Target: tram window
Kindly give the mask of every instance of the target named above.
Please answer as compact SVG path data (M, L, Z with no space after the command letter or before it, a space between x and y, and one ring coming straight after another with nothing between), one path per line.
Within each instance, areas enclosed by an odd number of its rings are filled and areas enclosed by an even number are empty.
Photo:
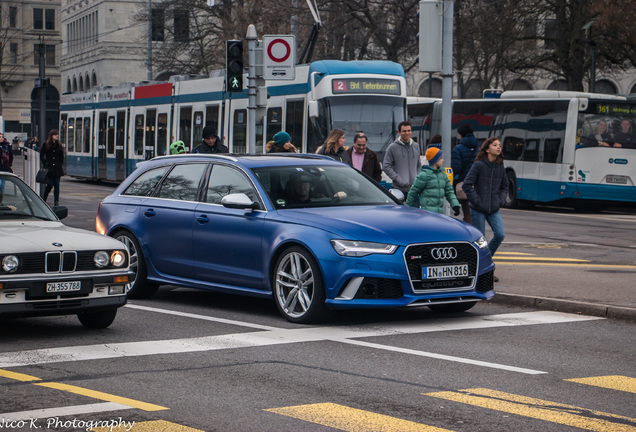
M193 134L193 142L196 143L202 142L203 120L203 113L202 111L198 111L194 113Z
M562 140L559 138L555 139L546 139L544 143L544 149L543 162L552 163L556 163L560 162L560 152L562 145Z
M145 144L146 148L145 157L146 160L151 159L155 156L155 141L156 137L155 133L156 121L156 110L147 110L146 115L146 140Z
M168 115L165 113L160 113L157 118L157 155L162 156L167 154L168 141Z
M68 118L68 134L67 151L70 152L74 152L75 150L75 120L74 118L70 118L69 120Z
M526 141L525 147L523 155L523 161L538 162L539 160L539 140L535 139Z
M183 141L187 149L191 149L191 136L192 114L192 108L181 108L180 112L179 123L179 140Z
M107 142L106 143L107 135L107 112L103 112L99 114L98 133L98 151L105 151Z
M83 123L82 118L78 118L76 119L75 136L75 142L77 145L76 151L78 152L82 152L82 141Z
M504 159L511 160L521 160L523 152L524 146L524 141L522 138L514 137L505 137L503 145L503 153Z
M143 155L144 123L144 115L137 115L135 118L135 138L134 145L135 155Z
M207 106L206 109L205 125L214 127L220 133L218 125L219 125L219 108L218 104L213 106Z
M116 142L118 147L117 150L123 150L125 142L126 114L124 111L119 111L117 112L116 135Z
M90 153L91 151L91 120L89 117L85 117L84 120L84 124L83 141L84 145L83 146L83 152L86 153Z
M300 99L295 101L287 101L286 108L286 118L285 131L291 135L293 144L300 149L302 146L304 110L304 102Z
M232 153L246 153L246 128L247 110L243 109L244 110L236 110L234 113L233 132L232 137L233 135L233 148Z
M107 141L107 153L110 154L114 154L115 132L115 117L113 116L109 116L108 118Z
M269 108L267 111L267 126L266 141L268 142L272 140L274 135L282 130L282 108L278 107L274 108Z
M63 146L67 146L67 117L66 113L61 115L60 126L60 142L61 142Z

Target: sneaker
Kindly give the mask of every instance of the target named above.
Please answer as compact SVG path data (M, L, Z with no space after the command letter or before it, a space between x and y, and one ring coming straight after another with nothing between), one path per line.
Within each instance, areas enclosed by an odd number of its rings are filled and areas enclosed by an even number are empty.
M496 276L494 276L494 282L499 282L499 278Z

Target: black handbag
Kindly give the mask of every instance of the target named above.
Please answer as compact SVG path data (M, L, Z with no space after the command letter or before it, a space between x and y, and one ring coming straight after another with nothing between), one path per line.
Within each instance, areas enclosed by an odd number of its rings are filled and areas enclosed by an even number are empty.
M37 183L48 184L50 180L49 180L48 176L49 170L46 168L42 168L37 172L36 177L36 181Z

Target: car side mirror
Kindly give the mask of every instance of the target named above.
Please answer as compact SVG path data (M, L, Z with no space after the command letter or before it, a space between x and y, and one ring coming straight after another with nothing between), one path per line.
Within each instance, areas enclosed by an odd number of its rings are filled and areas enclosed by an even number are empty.
M391 188L389 191L393 196L401 202L404 203L405 201L405 197L404 193L400 190L399 189Z
M68 208L65 206L54 206L53 205L52 210L60 220L65 219L68 215Z
M234 194L229 194L223 197L221 201L222 205L227 208L240 209L257 209L260 207L258 203L251 200L246 194L242 193L236 193Z

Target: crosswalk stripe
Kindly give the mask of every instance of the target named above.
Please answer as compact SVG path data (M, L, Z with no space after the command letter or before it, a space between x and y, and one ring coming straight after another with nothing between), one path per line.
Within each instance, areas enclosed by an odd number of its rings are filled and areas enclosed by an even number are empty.
M610 376L603 376L569 379L564 379L567 381L605 388L627 392L636 393L636 379L625 376L614 375Z
M449 430L401 419L332 403L318 403L313 404L266 409L266 411L350 432L365 432L369 431L380 432L449 432Z
M636 432L636 419L549 401L482 388L463 389L456 392L450 391L444 392L424 393L424 395L514 414L578 428L599 432ZM615 419L619 422L612 422L605 419Z
M76 415L132 409L132 407L112 402L105 402L101 403L49 408L45 409L40 409L25 411L4 413L0 413L0 419L4 419L5 422L24 421L29 421L32 419L46 419L58 417L76 416ZM38 429L34 427L33 429Z
M152 411L167 410L168 408L140 401L88 389L61 383L50 382L46 383L33 383L35 385L60 390L93 398L107 401L129 406L147 411Z
M135 422L131 427L127 425L123 425L115 427L97 427L90 429L93 432L172 432L205 432L201 430L192 428L163 420L154 420L156 421Z

